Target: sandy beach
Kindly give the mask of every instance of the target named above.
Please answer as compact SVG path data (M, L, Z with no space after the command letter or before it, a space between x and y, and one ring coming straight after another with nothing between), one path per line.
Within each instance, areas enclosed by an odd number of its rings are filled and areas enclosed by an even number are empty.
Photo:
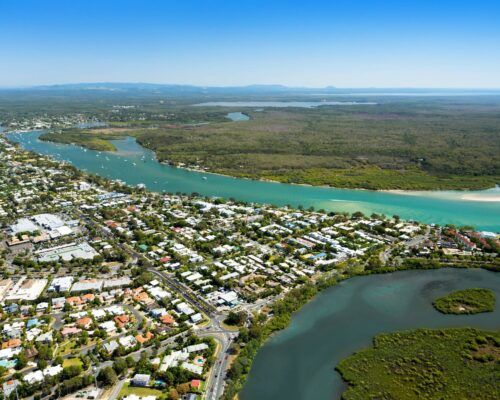
M500 195L477 194L471 194L466 194L461 197L462 200L472 201L487 202L500 202Z

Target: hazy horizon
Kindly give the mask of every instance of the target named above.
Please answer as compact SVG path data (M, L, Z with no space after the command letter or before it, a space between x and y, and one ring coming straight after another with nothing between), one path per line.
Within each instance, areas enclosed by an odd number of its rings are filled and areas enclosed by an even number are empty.
M480 0L473 3L465 0L419 1L386 0L382 2L371 0L347 1L251 1L147 1L129 0L100 2L96 0L52 1L19 0L0 2L2 21L0 25L0 87L19 87L86 82L156 82L160 84L171 84L218 87L279 84L291 87L323 88L327 86L342 88L396 88L493 89L500 88L500 2L489 0Z
M416 86L395 86L391 87L385 86L355 86L345 87L332 84L324 86L312 86L300 85L294 86L278 83L253 83L238 85L199 85L190 83L135 81L83 81L79 82L58 82L42 84L18 85L0 85L0 89L26 89L49 88L74 86L95 85L123 85L138 86L142 85L161 86L173 86L203 88L211 89L212 88L227 88L274 87L280 87L285 89L322 90L339 90L343 91L348 90L367 90L372 91L389 90L400 91L404 90L417 91L426 91L430 90L447 91L458 91L462 90L467 91L500 91L500 87L440 87L424 86L420 87Z

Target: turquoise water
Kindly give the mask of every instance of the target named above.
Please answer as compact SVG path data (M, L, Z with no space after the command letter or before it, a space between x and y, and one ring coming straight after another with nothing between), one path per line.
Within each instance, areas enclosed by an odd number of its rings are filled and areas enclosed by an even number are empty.
M310 207L339 212L350 212L361 211L367 214L376 213L390 215L396 214L405 219L412 219L428 223L467 225L472 225L479 229L500 232L500 202L468 201L462 199L464 192L453 191L439 192L416 192L409 194L400 194L376 191L339 189L285 184L240 179L212 174L190 171L161 164L155 160L154 153L138 145L132 137L113 142L119 151L112 153L87 150L75 145L68 145L38 141L39 131L20 134L8 134L9 138L22 144L24 148L62 160L68 161L79 168L109 178L122 180L131 185L142 183L150 190L159 191L191 193L195 192L203 195L230 198L251 202ZM500 189L496 188L488 191L466 192L483 198L500 195Z
M409 271L353 278L320 294L293 316L290 326L273 337L259 350L240 397L241 400L328 400L339 399L346 387L340 376L334 369L338 362L358 350L370 345L373 337L380 333L424 327L433 328L472 326L491 330L500 328L500 307L493 313L457 316L440 314L432 306L432 300L454 290L476 287L489 288L496 292L497 302L500 297L500 274L483 270L445 270Z

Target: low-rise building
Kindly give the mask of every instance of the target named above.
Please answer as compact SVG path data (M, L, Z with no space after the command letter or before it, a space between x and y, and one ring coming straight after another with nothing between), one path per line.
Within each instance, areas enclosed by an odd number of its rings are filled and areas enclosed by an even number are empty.
M151 380L151 375L147 374L136 374L132 379L131 381L132 385L141 387L145 387L149 385L149 381Z

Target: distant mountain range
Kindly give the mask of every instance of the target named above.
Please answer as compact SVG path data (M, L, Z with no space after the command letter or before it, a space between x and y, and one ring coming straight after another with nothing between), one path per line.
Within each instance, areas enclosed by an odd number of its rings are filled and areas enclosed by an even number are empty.
M279 94L288 93L292 94L307 93L312 94L316 93L321 94L386 94L390 95L405 94L416 94L414 95L433 93L451 94L464 93L473 95L478 93L493 94L500 94L500 89L456 89L434 88L339 88L332 86L321 88L299 87L292 87L281 85L267 85L259 84L244 86L211 86L207 87L192 85L170 84L142 83L121 83L100 82L96 83L86 83L64 84L46 85L17 88L5 88L0 90L39 91L51 91L56 92L67 91L71 92L80 91L125 92L143 92L162 94L267 94Z

